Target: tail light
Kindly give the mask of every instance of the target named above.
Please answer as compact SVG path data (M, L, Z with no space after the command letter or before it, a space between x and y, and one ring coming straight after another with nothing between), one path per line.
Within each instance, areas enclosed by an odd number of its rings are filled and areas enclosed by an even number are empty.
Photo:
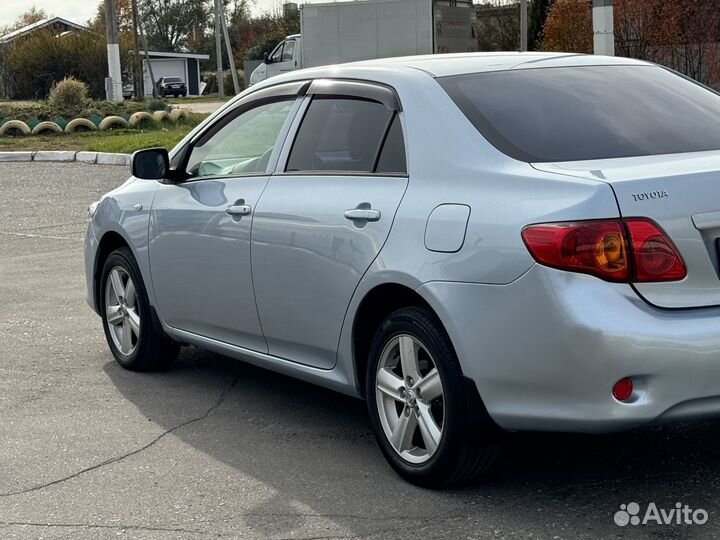
M634 259L634 273L636 282L678 281L684 279L687 273L685 265L679 253L669 238L656 224L646 219L633 218L624 220L628 230L630 241L633 247Z
M679 253L665 233L652 221L642 218L601 220L531 225L523 229L522 237L533 258L541 264L563 270L590 274L605 280L615 282L653 282L682 280L686 275L686 268Z

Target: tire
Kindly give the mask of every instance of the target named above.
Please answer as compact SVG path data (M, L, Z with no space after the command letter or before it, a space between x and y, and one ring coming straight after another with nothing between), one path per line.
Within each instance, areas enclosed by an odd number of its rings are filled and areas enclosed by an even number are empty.
M498 453L497 440L500 431L488 416L472 382L463 376L458 360L448 336L437 317L430 310L420 307L408 307L393 312L380 326L371 344L367 375L366 400L371 423L381 450L389 463L397 473L411 483L428 488L439 488L471 481L489 470ZM408 429L398 430L403 422ZM405 358L415 359L406 363Z
M112 252L104 263L99 284L98 297L106 340L114 357L121 366L131 371L156 371L168 369L176 359L180 345L169 338L164 332L155 312L150 305L140 270L129 248L123 247ZM129 284L133 285L134 297L130 293Z

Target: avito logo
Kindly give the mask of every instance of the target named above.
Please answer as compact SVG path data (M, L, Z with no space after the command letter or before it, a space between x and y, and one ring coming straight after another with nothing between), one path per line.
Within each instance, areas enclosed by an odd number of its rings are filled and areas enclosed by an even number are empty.
M663 508L659 508L654 502L649 503L644 513L641 513L641 508L639 504L635 502L620 505L620 510L614 514L614 522L619 526L623 527L629 524L634 526L650 524L667 525L704 525L708 520L708 514L706 510L702 509L692 509L687 504L683 505L681 502L677 502L674 508L667 510Z

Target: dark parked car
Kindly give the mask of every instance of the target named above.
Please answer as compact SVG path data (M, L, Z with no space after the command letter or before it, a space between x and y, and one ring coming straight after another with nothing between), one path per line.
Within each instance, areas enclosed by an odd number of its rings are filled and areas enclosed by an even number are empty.
M176 97L183 96L184 98L187 94L187 88L186 83L182 81L179 77L164 77L159 79L157 83L158 93L161 97L172 95Z

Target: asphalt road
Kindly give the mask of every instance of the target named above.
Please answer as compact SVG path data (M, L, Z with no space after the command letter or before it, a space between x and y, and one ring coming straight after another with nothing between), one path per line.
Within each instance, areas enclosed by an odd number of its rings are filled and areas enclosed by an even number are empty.
M335 538L466 539L492 537L553 538L657 537L720 537L719 421L651 428L603 437L534 434L509 436L500 464L484 482L464 489L432 492L403 483L386 465L371 434L362 402L193 348L185 348L174 371L162 374L127 373L113 362L104 341L100 321L85 304L82 273L82 242L86 205L121 182L127 174L123 168L75 164L0 164L0 539L75 539ZM678 502L709 512L706 525L614 525L613 514L630 501L669 510Z

